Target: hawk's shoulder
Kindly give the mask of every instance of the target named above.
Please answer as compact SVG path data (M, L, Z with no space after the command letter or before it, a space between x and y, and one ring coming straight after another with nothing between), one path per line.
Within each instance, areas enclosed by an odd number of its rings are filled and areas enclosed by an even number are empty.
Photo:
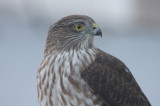
M97 49L96 53L96 57L94 62L87 68L86 67L85 71L81 74L85 81L86 81L93 92L93 93L103 100L103 101L112 106L150 106L150 104L138 85L136 81L129 70L124 63L115 57L102 51L98 49Z

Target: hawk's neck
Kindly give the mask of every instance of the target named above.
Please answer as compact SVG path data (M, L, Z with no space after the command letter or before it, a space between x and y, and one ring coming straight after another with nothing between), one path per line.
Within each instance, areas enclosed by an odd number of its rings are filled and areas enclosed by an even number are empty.
M67 70L63 70L61 69L63 73L73 74L77 72L75 71L78 71L79 74L81 70L82 70L84 69L78 70L74 70L76 69L74 68L78 66L81 67L85 68L89 65L95 60L96 54L96 49L94 48L86 49L86 48L84 49L71 50L67 51L56 51L47 56L47 57L51 57L53 59L49 60L53 62L57 64L56 65L62 68L70 68ZM72 69L73 67L74 69Z

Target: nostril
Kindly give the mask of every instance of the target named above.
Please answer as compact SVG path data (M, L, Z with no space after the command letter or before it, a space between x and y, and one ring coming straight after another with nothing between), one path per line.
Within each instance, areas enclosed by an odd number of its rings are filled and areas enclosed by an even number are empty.
M98 27L98 25L94 23L92 26L93 29L97 29Z
M96 27L93 27L93 29L96 29Z

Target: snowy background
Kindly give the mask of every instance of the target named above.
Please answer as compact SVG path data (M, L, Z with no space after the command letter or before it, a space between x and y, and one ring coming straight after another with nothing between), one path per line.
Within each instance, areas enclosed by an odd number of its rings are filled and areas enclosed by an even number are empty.
M36 85L36 74L40 63L43 58L43 52L46 38L49 26L63 17L68 15L75 14L80 14L87 15L93 18L101 28L103 32L103 38L95 37L95 45L104 51L109 53L117 57L123 61L129 68L145 94L153 106L160 106L160 60L160 14L159 12L160 8L160 4L158 0L88 0L28 0L0 0L0 106L38 106L37 94Z

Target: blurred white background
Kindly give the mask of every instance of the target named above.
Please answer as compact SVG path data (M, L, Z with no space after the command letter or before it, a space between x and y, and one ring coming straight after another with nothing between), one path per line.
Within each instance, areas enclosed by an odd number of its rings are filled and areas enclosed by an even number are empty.
M80 14L87 15L93 18L98 24L101 28L103 32L103 37L101 38L95 37L95 45L100 48L104 51L109 53L117 57L123 61L129 68L133 74L143 91L153 106L160 106L160 91L160 76L160 21L160 0L91 0L24 0L0 0L0 74L0 106L38 106L37 94L36 87L36 74L40 63L43 58L43 52L48 29L50 25L57 21L61 18L68 15L75 14Z

